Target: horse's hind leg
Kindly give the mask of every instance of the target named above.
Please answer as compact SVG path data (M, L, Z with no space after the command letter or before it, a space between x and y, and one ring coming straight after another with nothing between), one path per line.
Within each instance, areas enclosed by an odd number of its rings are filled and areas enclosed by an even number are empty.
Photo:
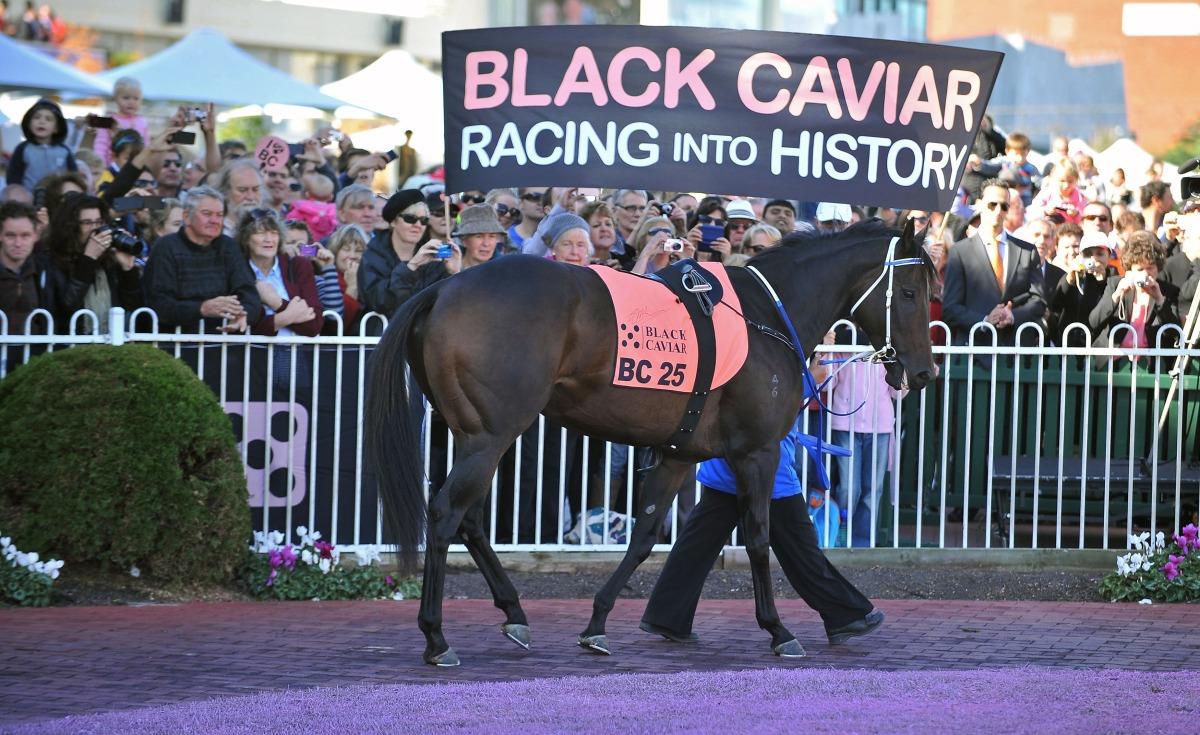
M429 500L429 524L425 553L424 577L418 623L426 638L427 644L423 657L426 662L441 666L454 666L459 664L458 657L446 642L442 634L442 605L448 547L458 535L458 531L468 510L486 495L505 443L493 437L477 436L460 440L462 452L442 488Z
M501 627L505 635L522 647L528 649L531 641L527 618L520 604L517 591L504 570L488 538L485 529L483 510L485 499L480 499L466 514L459 530L468 550L491 590L495 606L505 614L506 622Z
M752 573L757 623L772 636L772 651L781 657L792 658L804 656L805 650L781 621L774 602L770 570L769 523L769 508L779 456L778 444L730 462L738 486L738 502L747 553Z
M645 504L637 516L629 546L625 555L617 569L595 597L592 616L586 630L580 635L579 645L599 653L609 654L605 630L607 616L611 611L621 590L637 568L649 555L655 543L662 517L678 489L680 484L692 465L681 461L664 458L661 464L649 473L644 488Z

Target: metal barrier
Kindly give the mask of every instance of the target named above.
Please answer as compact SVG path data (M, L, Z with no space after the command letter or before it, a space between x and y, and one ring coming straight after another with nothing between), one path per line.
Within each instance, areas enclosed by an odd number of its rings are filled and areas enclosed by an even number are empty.
M1154 349L1048 347L1042 330L1027 324L1018 333L1020 347L994 346L995 330L982 323L971 332L969 345L934 347L941 369L937 381L920 393L892 400L895 421L880 498L867 518L870 546L897 548L1126 548L1129 533L1178 530L1200 506L1200 476L1196 420L1200 380L1194 371L1172 372L1178 357L1200 358L1200 352L1162 346L1182 337L1180 329L1162 331ZM12 334L0 313L0 376L42 352L83 344L149 343L186 362L220 399L232 421L247 474L248 493L256 528L291 531L303 524L342 548L387 548L371 468L363 466L362 418L368 357L387 321L376 313L363 320L360 335L343 334L337 313L324 314L339 333L315 338L160 332L154 312L112 310L104 333L95 314L79 311L61 335L46 311L35 312L24 328L41 334ZM624 551L646 455L643 451L574 434L541 418L510 449L494 478L485 509L491 540L498 550ZM454 439L426 406L422 457L429 491L454 464ZM669 549L701 488L689 480L671 509L657 549ZM855 516L850 513L843 524L829 505L818 517L818 533L832 545L846 546L854 536ZM852 400L872 402L877 380ZM816 433L811 413L804 412L801 429ZM853 347L819 345L819 353L840 353ZM807 461L797 467L806 486L812 471ZM852 464L840 478L844 486L856 481ZM880 465L879 443L871 443L872 467ZM1166 399L1173 377L1180 387ZM834 461L825 457L826 470L834 474ZM810 491L813 505L824 495ZM862 436L849 432L850 445Z

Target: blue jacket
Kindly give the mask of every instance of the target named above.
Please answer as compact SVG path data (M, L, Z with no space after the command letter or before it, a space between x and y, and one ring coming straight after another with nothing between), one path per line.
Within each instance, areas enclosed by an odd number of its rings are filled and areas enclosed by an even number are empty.
M821 456L822 452L843 456L850 456L850 450L828 444L811 435L800 433L797 423L780 444L780 462L776 472L772 500L787 497L802 493L804 489L795 467L798 447L802 447L814 463L821 486L828 491L830 484ZM736 481L730 467L723 459L715 458L701 463L697 471L697 480L704 485L719 491L736 494Z

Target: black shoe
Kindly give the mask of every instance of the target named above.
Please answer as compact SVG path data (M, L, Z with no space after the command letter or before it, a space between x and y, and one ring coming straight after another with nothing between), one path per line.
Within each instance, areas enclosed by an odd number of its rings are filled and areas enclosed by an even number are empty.
M639 625L640 629L650 633L659 635L666 639L679 643L692 643L699 640L699 636L693 632L685 634L681 634L663 627L655 625L646 621L642 621Z
M842 644L854 637L866 635L877 629L885 619L884 612L874 609L863 618L843 626L832 629L826 628L827 636L830 644Z

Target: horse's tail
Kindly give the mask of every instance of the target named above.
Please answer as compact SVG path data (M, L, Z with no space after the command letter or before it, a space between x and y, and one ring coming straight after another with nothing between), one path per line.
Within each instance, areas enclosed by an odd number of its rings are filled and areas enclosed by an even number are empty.
M432 308L439 290L436 283L407 300L391 319L388 327L371 356L364 421L366 460L374 468L386 523L397 543L401 568L406 572L415 569L419 545L425 540L426 508L423 486L423 466L420 455L423 402L419 390L411 390L406 368L411 359L420 359L420 354L408 355L408 346L415 322Z

